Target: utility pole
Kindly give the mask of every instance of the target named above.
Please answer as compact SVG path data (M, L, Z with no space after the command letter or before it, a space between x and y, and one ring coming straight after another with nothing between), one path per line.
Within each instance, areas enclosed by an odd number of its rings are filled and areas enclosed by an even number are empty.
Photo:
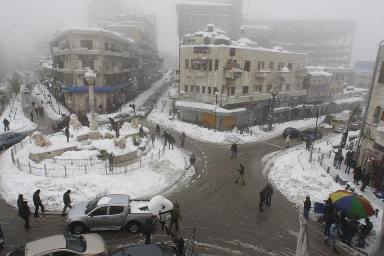
M215 91L215 100L216 98L215 103L215 123L214 132L216 131L217 125L217 111L218 97L218 93L219 92Z
M272 93L272 97L270 109L270 113L268 119L269 117L269 122L268 131L272 131L273 119L273 115L275 100L276 95L277 97L277 91L272 90L271 95Z
M318 123L319 113L319 109L317 105L315 105L316 109L316 123L314 132L314 136L313 141L311 145L310 159L310 163L312 161L313 149L314 143L316 139L317 131Z

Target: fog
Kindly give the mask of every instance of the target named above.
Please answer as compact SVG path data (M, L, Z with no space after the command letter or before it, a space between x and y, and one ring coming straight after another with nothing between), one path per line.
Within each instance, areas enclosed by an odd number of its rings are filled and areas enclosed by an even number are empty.
M49 34L58 29L73 27L83 27L87 25L86 6L90 0L0 0L0 58L5 59L8 66L32 63L32 54L39 39L39 34ZM384 0L378 0L257 0L244 0L244 22L246 22L247 14L249 19L263 18L272 19L354 19L357 23L352 60L373 60L375 56L377 43L384 38ZM147 14L155 14L157 18L158 40L158 46L161 51L171 51L177 54L177 27L175 6L176 0L124 0L130 9Z

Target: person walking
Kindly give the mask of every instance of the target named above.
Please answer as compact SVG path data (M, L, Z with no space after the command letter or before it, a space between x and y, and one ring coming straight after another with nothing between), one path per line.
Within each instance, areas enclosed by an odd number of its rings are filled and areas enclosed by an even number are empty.
M152 217L146 218L141 228L141 232L145 237L145 244L150 244L151 242L151 235L153 231L154 226L153 228L154 222L153 224L153 219L155 216L154 214Z
M288 134L285 140L286 148L289 148L290 146L290 134Z
M265 191L265 204L268 206L272 205L271 204L271 199L274 192L272 185L269 182L264 189Z
M112 152L108 154L109 169L110 172L113 172L113 165L114 155Z
M67 190L63 195L63 199L64 207L62 212L62 216L65 216L66 214L66 210L67 208L71 209L72 208L70 195L71 191L72 190Z
M340 153L338 159L337 160L337 164L336 168L339 169L341 168L341 165L344 159L344 157L342 153Z
M169 134L165 131L163 132L164 142L164 147L168 146L167 145L168 140L169 136Z
M9 130L10 121L8 119L4 118L3 122L4 126L4 131L9 131L10 129Z
M362 176L361 182L362 181L361 191L364 192L366 187L368 184L370 180L370 177L368 173L363 175Z
M266 194L265 192L265 188L261 190L259 194L260 199L259 200L259 210L260 212L263 211L263 206L265 203Z
M180 209L180 207L179 203L175 202L174 205L173 209L171 211L171 215L170 228L171 230L174 224L175 226L175 230L178 231L179 229L179 220L182 220Z
M155 138L156 138L155 134L153 133L152 132L151 137L152 147L154 147Z
M236 158L237 156L238 147L236 143L233 143L231 147L231 149L232 153L230 158L233 159L231 158Z
M306 198L304 202L303 201L304 205L304 213L303 211L304 217L307 221L309 217L309 214L311 206L311 201L309 196L306 196Z
M310 138L308 137L304 140L306 140L306 150L310 150L311 142L310 143Z
M339 228L337 223L335 222L333 222L330 228L330 233L329 237L323 242L326 243L328 246L328 241L331 240L332 242L332 247L334 252L337 252L336 247L336 239L338 231Z
M21 217L24 221L25 223L24 228L27 230L31 229L30 228L29 220L30 214L30 209L28 205L27 201L23 201L22 207L21 210Z
M21 210L23 206L24 199L22 194L19 194L17 201L18 212L18 216L21 216Z
M65 129L66 130L64 130L67 141L68 144L69 142L70 133L69 130L69 124L68 124Z
M145 134L144 131L142 124L139 129L139 136L143 138Z
M184 133L183 131L182 134L178 137L180 138L180 142L181 148L183 148L185 143L186 135L185 131Z
M325 221L326 221L325 226L324 235L328 236L329 238L330 234L330 230L331 226L334 221L334 209L332 201L333 200L329 197L325 203L324 209L324 213Z
M195 164L196 160L197 160L195 155L196 154L192 153L189 159L190 164L189 167L186 168L187 171L192 165L194 167L196 174L197 172L197 170Z
M359 185L359 180L361 179L362 173L361 166L357 167L356 167L353 172L353 174L354 184Z
M43 215L44 211L44 207L41 200L40 195L40 189L38 189L34 192L33 197L33 201L35 208L34 217L39 217L38 212L39 212L39 208L41 208L41 212Z
M172 150L174 150L175 139L174 138L171 134L168 134L168 146L170 150L172 146Z
M243 179L245 169L243 165L241 164L240 163L240 168L238 169L237 170L239 174L240 175L236 178L235 183L238 183L239 181L239 179L242 183L242 185L245 185L244 177Z
M365 225L362 226L359 234L358 241L358 247L360 248L364 248L365 246L365 240L366 238L372 230L373 228L372 221L371 223L369 218L365 218Z
M30 117L32 122L34 121L34 118L33 109L30 113Z
M160 136L160 127L158 123L155 128L155 133L156 131L157 136Z

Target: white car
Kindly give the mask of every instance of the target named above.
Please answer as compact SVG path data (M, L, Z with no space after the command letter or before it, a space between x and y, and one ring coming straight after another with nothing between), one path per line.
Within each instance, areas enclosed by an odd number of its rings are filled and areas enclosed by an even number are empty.
M149 108L144 106L140 106L136 111L136 117L146 117L149 113Z
M102 255L106 255L106 248L105 243L101 236L97 234L93 234L75 235L63 234L65 235L57 235L48 237L27 243L22 246L15 249L7 254L7 256L69 256L92 255L96 256Z

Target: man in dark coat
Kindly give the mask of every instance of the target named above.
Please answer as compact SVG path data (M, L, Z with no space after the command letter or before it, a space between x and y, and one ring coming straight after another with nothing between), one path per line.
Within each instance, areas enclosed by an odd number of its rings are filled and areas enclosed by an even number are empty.
M164 147L167 146L168 138L169 138L169 134L165 131L163 132L164 142Z
M111 172L113 172L113 165L114 155L111 151L111 153L108 153L109 170Z
M18 216L21 216L21 210L23 206L24 199L22 194L19 194L17 201L18 212Z
M331 197L330 199L329 197L325 203L324 210L324 215L326 223L325 226L324 235L330 237L330 230L331 226L334 221L334 209L332 201Z
M245 185L245 182L243 177L244 175L245 167L241 164L240 163L240 168L238 169L237 170L239 174L239 175L235 181L235 183L238 183L239 179L240 180L242 181L242 185Z
M259 205L259 211L263 211L263 209L262 209L265 202L265 198L266 194L265 191L265 187L264 189L260 191L259 196L260 196Z
M361 178L362 174L362 170L360 165L359 167L355 168L353 172L353 174L354 184L359 185L359 183L358 183Z
M160 127L158 123L155 128L155 129L157 136L160 136Z
M358 239L358 247L363 248L365 247L365 240L366 238L369 234L373 228L372 221L371 223L369 218L366 218L365 221L366 224L361 227L361 230Z
M62 216L65 216L66 210L67 208L71 209L72 208L71 204L71 200L70 196L71 190L67 190L63 195L63 199L64 207L62 212Z
M69 123L66 127L64 133L65 131L66 140L67 138L67 143L69 143L69 139L70 135L69 130Z
M186 137L186 133L185 132L181 132L183 133L179 136L180 140L180 144L183 149L184 146Z
M175 141L174 137L170 134L168 136L168 142L169 144L168 145L170 150L172 146L172 151L174 148Z
M196 174L197 172L197 170L195 164L196 160L197 160L195 155L196 154L192 153L189 159L190 165L190 166L185 169L188 170L192 165L195 169Z
M304 210L303 214L305 219L308 220L309 216L310 209L311 207L311 203L310 198L311 197L307 196L305 201L304 202Z
M179 220L182 220L180 209L180 207L178 203L176 202L175 201L173 209L171 211L171 217L170 228L171 230L174 224L175 226L175 230L178 231L179 229Z
M35 208L34 218L35 217L39 217L38 215L39 207L41 208L41 212L44 213L44 207L41 201L40 196L40 189L39 189L35 191L33 195L33 201Z
M139 129L139 136L143 138L144 136L144 130L142 124Z
M271 198L274 191L272 185L268 183L264 189L265 191L265 204L268 206L272 205L271 204Z
M9 123L10 125L9 119L8 121L5 117L3 121L4 127L4 131L8 131L7 130L9 131Z
M236 143L233 143L231 147L232 155L231 153L231 158L236 158L237 156L237 154L238 148Z
M29 219L30 215L30 211L27 201L23 201L23 204L21 210L21 216L22 218L25 222L25 226L24 226L26 230L29 230L30 228Z
M370 180L370 178L369 174L366 174L362 175L362 180L361 178L362 182L361 191L364 192L366 187L368 184Z
M153 231L154 227L153 226L153 219L151 218L147 218L144 222L141 228L141 231L142 233L145 237L145 244L150 244L151 239L151 235Z

